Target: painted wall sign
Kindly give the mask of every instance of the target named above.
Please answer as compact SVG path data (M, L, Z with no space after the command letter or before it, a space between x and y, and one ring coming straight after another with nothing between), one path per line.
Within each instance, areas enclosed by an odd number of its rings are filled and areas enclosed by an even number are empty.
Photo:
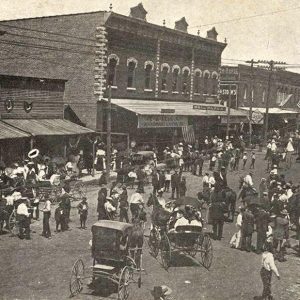
M153 128L174 127L183 127L188 125L188 118L185 116L164 115L139 115L138 118L138 128Z
M175 113L175 109L161 109L161 113Z
M197 105L193 105L193 109L205 110L220 111L226 111L226 107L224 106L211 106Z

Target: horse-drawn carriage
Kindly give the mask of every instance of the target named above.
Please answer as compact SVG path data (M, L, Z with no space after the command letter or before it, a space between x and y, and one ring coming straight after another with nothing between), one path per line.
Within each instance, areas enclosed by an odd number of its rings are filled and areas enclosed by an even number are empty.
M203 221L200 216L201 214L200 210L202 204L198 199L190 197L182 197L176 201L174 209L170 214L170 218L168 220L164 217L164 221L160 221L152 219L153 223L153 227L151 230L148 243L151 255L157 257L160 251L161 263L166 270L170 267L172 253L177 252L188 255L208 269L209 269L212 263L213 255L213 250L211 241L209 235L203 231ZM176 226L178 219L176 221L176 216L177 212L183 212L187 210L188 207L193 216L194 215L199 216L196 219L187 217L186 222L181 222L181 225ZM181 218L185 218L184 214Z
M108 281L113 284L113 289L117 292L118 300L123 300L128 298L129 294L128 288L131 283L137 283L140 288L141 284L141 275L142 271L141 264L141 257L140 255L138 264L134 252L138 249L134 248L131 248L131 241L133 230L133 225L115 221L103 220L96 223L92 226L92 246L91 244L93 262L90 274L86 274L85 266L82 259L78 259L74 264L72 269L70 281L70 290L71 296L75 296L81 292L83 288L83 281L88 278L92 279L91 285L89 286L95 290L101 286L101 281L107 285Z

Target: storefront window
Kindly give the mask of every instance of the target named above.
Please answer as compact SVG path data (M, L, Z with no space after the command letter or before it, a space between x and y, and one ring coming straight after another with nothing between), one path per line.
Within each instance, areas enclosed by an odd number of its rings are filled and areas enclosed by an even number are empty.
M248 87L245 83L244 88L244 92L243 99L246 100L247 100L248 94Z
M199 94L200 92L200 78L201 74L200 71L198 71L195 73L194 84L194 93Z
M266 102L265 101L266 94L266 90L264 89L263 88L262 97L262 103Z
M217 95L218 87L218 83L217 74L213 74L212 77L212 95Z
M134 86L135 69L136 65L135 62L132 61L128 63L128 76L127 87L129 88L133 88Z

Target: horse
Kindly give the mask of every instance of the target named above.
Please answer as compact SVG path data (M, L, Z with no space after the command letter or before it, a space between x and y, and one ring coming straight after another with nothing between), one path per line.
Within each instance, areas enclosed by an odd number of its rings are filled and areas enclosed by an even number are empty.
M141 210L136 218L133 218L132 223L133 225L132 230L129 235L128 242L129 249L130 253L130 255L135 262L138 270L139 269L141 268L141 261L142 249L144 241L144 224L146 221L146 212L143 210Z

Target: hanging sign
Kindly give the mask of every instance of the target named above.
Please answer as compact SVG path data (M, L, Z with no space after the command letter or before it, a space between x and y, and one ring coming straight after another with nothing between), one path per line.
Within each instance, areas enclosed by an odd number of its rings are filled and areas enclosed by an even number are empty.
M263 124L264 116L259 110L255 110L253 111L252 112L252 123L255 124Z
M197 105L193 105L193 109L205 110L220 111L226 111L226 107L224 106L213 106Z

